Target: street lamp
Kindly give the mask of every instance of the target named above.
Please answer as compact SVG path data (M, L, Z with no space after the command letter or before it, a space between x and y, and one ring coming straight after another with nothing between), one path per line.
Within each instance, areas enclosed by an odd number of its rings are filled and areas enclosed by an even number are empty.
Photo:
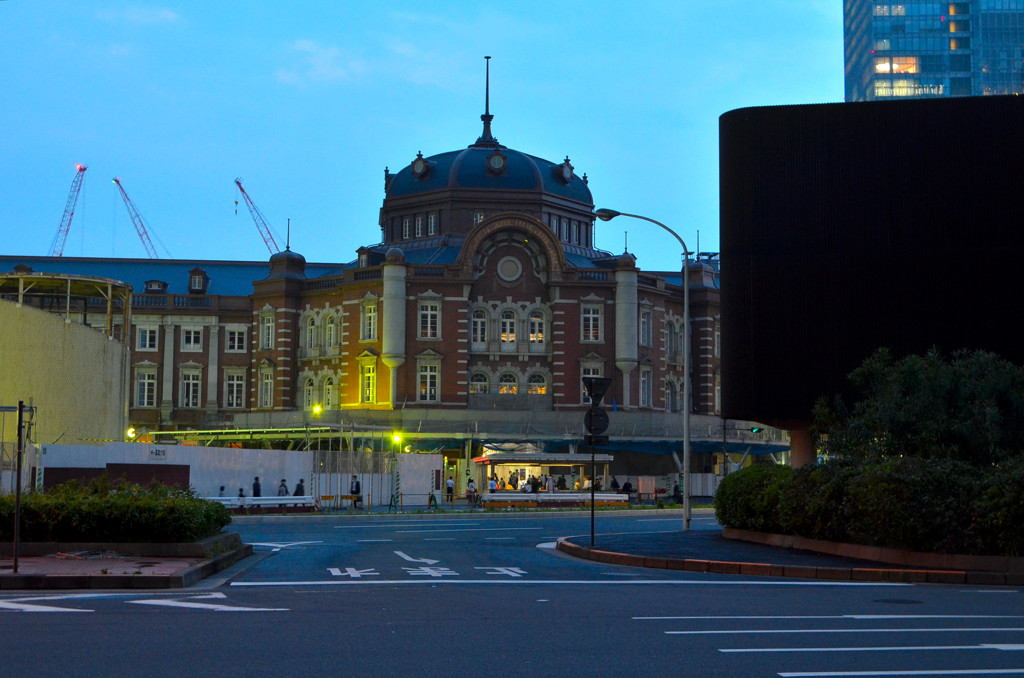
M683 435L684 439L683 462L684 530L689 530L691 519L690 492L690 388L691 378L690 323L689 260L691 253L682 238L674 231L663 223L644 216L620 212L609 209L597 209L594 214L603 221L609 221L618 216L630 217L650 222L660 227L676 238L682 249L682 282L684 298L684 337L683 341L684 363L683 412Z

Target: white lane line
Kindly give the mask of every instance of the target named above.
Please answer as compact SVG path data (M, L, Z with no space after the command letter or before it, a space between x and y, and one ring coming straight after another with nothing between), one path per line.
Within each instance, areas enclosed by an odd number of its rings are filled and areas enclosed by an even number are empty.
M740 620L794 620L807 619L811 620L832 619L881 620L916 619L1017 619L1024 618L1024 615L899 615L895 614L883 615L793 615L789 616L777 615L718 616L638 616L631 619L636 620L717 620L721 619Z
M858 629L756 629L734 630L702 630L680 631L664 631L668 635L725 635L748 634L754 635L769 634L809 634L832 633L940 633L953 632L957 633L980 632L1019 632L1024 631L1024 627L984 627L978 628L951 627L947 628L880 628Z
M393 541L392 539L358 539L356 543L389 543Z
M135 600L126 602L133 604L198 609L221 612L252 612L275 611L288 611L288 608L262 608L242 607L217 604L197 603L164 599L157 599L155 600Z
M13 602L14 601L0 601L0 610L9 610L25 612L94 612L90 609L80 609L41 605L26 603Z
M899 583L845 582L821 581L779 581L733 580L722 581L712 580L520 580L482 580L456 579L404 580L383 580L362 582L323 580L248 582L231 582L229 586L250 587L364 585L408 585L423 584L434 586L445 584L516 584L606 586L624 585L629 586L643 585L662 586L706 586L710 587L725 586L776 587L821 587L854 588L875 587L882 588L911 586L911 584Z
M522 527L500 528L489 528L466 528L444 529L407 530L396 531L397 533L404 534L414 534L433 533L454 532L489 531L538 531L544 528L539 527Z
M332 529L358 529L381 528L386 528L395 526L418 525L423 526L426 521L396 521L392 522L357 525L335 525ZM480 524L480 521L445 521L444 525L475 525Z
M978 645L936 646L892 646L870 647L832 647L812 648L808 647L796 648L746 648L718 649L723 653L776 653L845 652L877 652L900 651L937 651L970 650L1024 651L1024 645L1007 645L982 644Z
M513 540L516 538L512 537L485 537L485 540Z
M277 552L289 547L307 545L319 544L324 543L321 541L305 541L301 542L252 542L251 546L262 546L271 547L272 552Z
M971 669L949 670L917 670L883 671L804 672L787 672L777 674L782 678L826 678L892 676L954 676L977 675L1024 675L1024 669Z

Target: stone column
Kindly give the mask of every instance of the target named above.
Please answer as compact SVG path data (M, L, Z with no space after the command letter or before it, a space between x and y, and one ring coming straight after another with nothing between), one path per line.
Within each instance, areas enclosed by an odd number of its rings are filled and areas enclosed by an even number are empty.
M615 363L622 376L622 407L627 408L631 406L630 387L630 376L638 362L638 280L634 257L627 253L621 259L615 273L616 286L615 297Z
M389 402L394 409L397 399L397 369L405 362L406 332L406 277L407 271L403 253L397 247L388 250L382 272L383 285L380 334L382 342L382 362L389 368Z

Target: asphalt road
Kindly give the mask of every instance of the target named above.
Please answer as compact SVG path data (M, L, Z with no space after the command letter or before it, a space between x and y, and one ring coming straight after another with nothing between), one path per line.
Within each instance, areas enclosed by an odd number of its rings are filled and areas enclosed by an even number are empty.
M257 551L250 561L192 589L178 592L55 592L0 596L0 675L80 676L187 676L480 675L489 676L823 676L1024 675L1024 598L1020 589L926 585L886 585L762 578L624 568L570 558L548 547L557 536L590 536L587 515L549 517L468 515L422 520L412 516L339 520L305 519L235 526ZM644 515L598 516L598 545L601 534L679 530L680 519ZM714 529L713 519L696 517L694 529Z

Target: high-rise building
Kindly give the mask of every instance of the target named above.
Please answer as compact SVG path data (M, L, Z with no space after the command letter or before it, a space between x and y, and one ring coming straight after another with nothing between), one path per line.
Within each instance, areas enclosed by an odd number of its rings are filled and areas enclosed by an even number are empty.
M1012 94L1024 92L1024 0L961 0L957 1L907 0L898 3L873 0L844 0L845 97L847 101Z

